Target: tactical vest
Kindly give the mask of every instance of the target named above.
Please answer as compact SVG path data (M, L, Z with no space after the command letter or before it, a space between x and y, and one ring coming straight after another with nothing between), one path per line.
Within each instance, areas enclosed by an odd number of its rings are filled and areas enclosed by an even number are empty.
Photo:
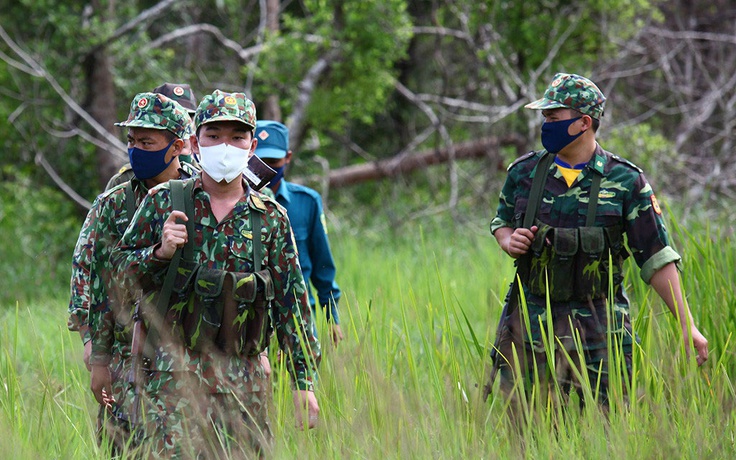
M261 221L254 211L250 209L250 216L253 239L254 272L234 272L208 268L196 262L193 253L194 231L193 180L187 181L184 186L180 180L171 180L172 209L184 211L188 217L186 224L188 241L172 258L160 291L149 293L142 304L149 306L143 314L148 323L149 329L145 354L151 357L152 347L164 337L183 344L195 351L206 351L217 350L226 354L234 354L240 356L254 356L266 348L271 329L270 308L275 295L270 269L261 267L262 250L261 239ZM155 328L157 321L162 328Z
M595 226L598 197L602 176L597 172L593 173L585 226L576 228L555 228L536 219L540 206L549 168L554 160L554 154L545 153L537 165L525 213L514 223L516 228L537 226L538 230L528 253L517 260L519 276L531 294L544 298L548 295L551 302L581 301L603 298L613 294L623 280L622 265L626 252L623 242L623 229L620 224L606 227Z

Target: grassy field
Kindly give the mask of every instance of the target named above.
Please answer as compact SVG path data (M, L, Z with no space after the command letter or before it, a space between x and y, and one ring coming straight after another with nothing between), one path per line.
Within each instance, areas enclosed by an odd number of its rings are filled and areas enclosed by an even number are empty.
M638 279L638 271L628 267L627 283L635 317L635 328L643 340L635 350L634 397L627 411L616 401L608 418L595 409L559 411L552 407L537 408L535 420L516 434L505 420L501 398L480 399L488 364L488 351L501 310L501 299L513 273L512 261L500 251L482 223L459 226L429 223L424 227L403 228L395 232L341 228L331 234L343 296L340 312L346 339L337 349L324 342L317 394L321 409L320 428L306 433L294 430L291 396L283 369L276 369L272 422L276 439L274 458L355 458L359 459L420 458L644 458L733 458L736 451L736 391L733 380L736 375L732 331L736 330L736 249L730 229L669 225L684 258L683 282L695 319L710 342L711 358L702 369L685 358L676 323L657 296ZM23 300L0 307L0 458L27 459L80 459L105 457L96 445L94 431L95 405L88 389L88 375L81 361L82 349L78 336L65 330L67 293L61 289L43 299Z

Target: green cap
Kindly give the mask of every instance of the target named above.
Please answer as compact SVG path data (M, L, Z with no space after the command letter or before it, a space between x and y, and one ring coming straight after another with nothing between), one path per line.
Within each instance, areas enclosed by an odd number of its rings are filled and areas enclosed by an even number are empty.
M153 89L152 92L162 94L177 102L184 107L191 117L193 116L197 107L197 100L190 86L191 85L180 83L170 83L166 82Z
M196 130L204 124L219 121L238 121L248 126L254 130L256 126L256 109L254 103L246 97L244 93L227 93L220 90L215 90L212 94L204 97L198 107L194 117Z
M552 82L545 92L543 98L525 105L525 108L541 110L547 109L564 108L572 109L596 119L600 119L604 112L606 98L598 87L590 80L586 78L575 74L557 73Z
M150 92L137 94L131 103L129 116L126 121L115 123L115 126L147 128L153 129L168 130L181 139L187 139L191 133L191 119L185 109L178 103L161 94Z

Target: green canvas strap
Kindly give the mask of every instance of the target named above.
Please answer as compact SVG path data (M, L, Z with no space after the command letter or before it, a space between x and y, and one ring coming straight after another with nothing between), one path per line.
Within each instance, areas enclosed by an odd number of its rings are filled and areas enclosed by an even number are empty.
M128 223L130 223L137 208L137 204L135 198L132 182L130 179L125 186L126 207Z
M188 219L186 223L188 236L187 242L183 248L177 248L171 260L163 282L156 307L156 317L159 324L149 324L148 332L144 349L144 356L153 357L153 345L159 342L160 335L157 326L162 325L168 309L169 302L176 276L183 253L190 261L193 251L193 199L192 192L194 180L188 180L185 186L182 180L169 180L171 194L172 210L182 211L186 214Z
M554 160L555 155L545 152L538 162L532 184L523 224L523 228L531 228L538 212L540 208L544 189L548 175L548 170Z
M253 255L254 273L260 272L261 268L262 251L261 230L262 229L260 216L251 208L250 211L250 218L253 247Z
M601 174L595 171L592 172L593 175L588 204L586 220L586 227L590 227L594 226L597 209L599 191L602 178Z

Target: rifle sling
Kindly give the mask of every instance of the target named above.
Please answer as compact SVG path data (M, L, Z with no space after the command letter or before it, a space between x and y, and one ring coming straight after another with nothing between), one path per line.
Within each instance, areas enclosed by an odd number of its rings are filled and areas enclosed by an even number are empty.
M169 306L169 302L176 276L183 253L187 260L192 260L193 248L193 219L194 219L192 190L194 181L190 180L185 183L181 180L169 180L171 194L172 210L184 211L188 219L186 223L188 238L183 248L177 248L171 260L160 291L156 307L154 320L150 322L144 348L144 356L153 357L153 346L159 342L160 335L159 328L163 326L165 317Z

